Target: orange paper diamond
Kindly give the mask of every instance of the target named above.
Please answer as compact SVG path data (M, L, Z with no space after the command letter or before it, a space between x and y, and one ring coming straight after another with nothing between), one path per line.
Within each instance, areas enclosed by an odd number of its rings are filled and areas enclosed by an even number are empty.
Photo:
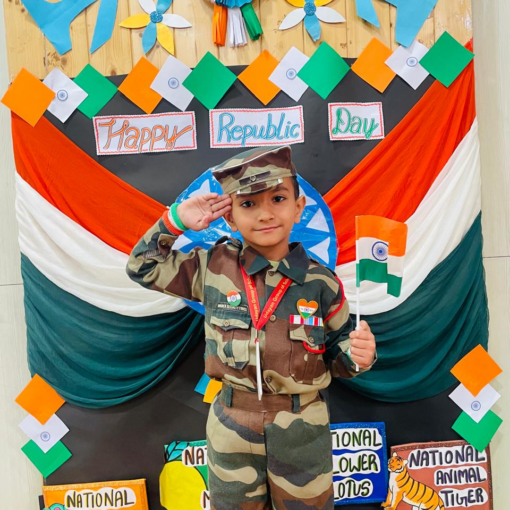
M1 100L2 103L32 126L35 126L55 97L55 92L53 91L23 67Z
M219 392L222 388L222 382L217 380L211 379L208 384L203 400L206 404L207 403L211 404L214 399L214 398Z
M278 93L281 89L269 80L270 76L279 63L277 59L270 54L266 49L238 76L240 81L266 106Z
M127 76L118 89L129 99L146 113L150 115L163 97L149 87L159 72L158 68L151 63L143 56Z
M361 78L380 92L383 93L397 74L385 64L386 60L392 55L392 50L377 39L373 38L352 66L351 69Z
M474 397L489 383L503 371L482 346L478 345L463 358L452 368L451 372L468 390Z
M38 375L36 374L14 401L35 418L42 424L45 424L48 420L66 401L47 383Z

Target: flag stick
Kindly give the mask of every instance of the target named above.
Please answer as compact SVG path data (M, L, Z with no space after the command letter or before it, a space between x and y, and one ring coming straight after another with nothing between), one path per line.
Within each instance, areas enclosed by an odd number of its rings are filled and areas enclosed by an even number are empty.
M356 304L357 308L356 313L356 329L359 330L360 328L360 287L357 286L356 289Z
M360 287L356 285L356 308L357 306L356 313L356 330L360 330ZM359 365L356 363L354 363L356 372L359 372Z
M360 288L361 282L360 280L359 285L357 281L356 284L356 330L360 330ZM357 272L358 270L359 264L358 243L356 240L356 254ZM355 363L355 368L356 372L359 372L359 365Z

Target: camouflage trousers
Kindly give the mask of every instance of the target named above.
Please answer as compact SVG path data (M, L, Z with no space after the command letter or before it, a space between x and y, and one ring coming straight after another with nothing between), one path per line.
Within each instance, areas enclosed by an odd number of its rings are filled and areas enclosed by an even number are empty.
M207 423L208 470L211 510L332 510L334 506L332 476L332 445L329 424L329 412L326 403L318 393L301 395L300 401L285 395L264 395L259 403L256 393L231 389L224 385L223 389L215 398L211 406Z

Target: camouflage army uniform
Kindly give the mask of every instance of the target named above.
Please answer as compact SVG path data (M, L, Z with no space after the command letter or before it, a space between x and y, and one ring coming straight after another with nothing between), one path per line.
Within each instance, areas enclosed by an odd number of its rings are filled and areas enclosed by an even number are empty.
M223 388L211 406L207 426L209 480L212 510L333 509L332 450L327 406L318 391L330 385L332 375L347 378L357 374L346 352L350 344L348 336L353 328L340 282L330 270L309 258L300 243L291 244L288 253L275 270L265 258L252 248L235 239L223 240L209 250L197 249L187 254L170 249L177 238L167 212L142 238L131 253L127 271L131 278L144 287L205 304L205 370L209 377L223 381ZM257 332L253 326L240 265L254 279L261 310L282 277L289 277L292 282L280 303L262 330ZM234 177L240 183L247 182L243 192L254 192L252 187L279 182L268 180L276 172L258 158L256 165ZM318 304L314 316L323 320L322 327L291 323L290 318L298 313L297 302L302 299ZM263 382L263 397L260 402L257 395L255 338L259 339ZM241 297L241 303L234 307L227 299L228 291L237 291ZM265 183L249 177L263 171ZM251 156L268 151L258 149L247 153ZM220 175L219 181L226 192L225 177Z

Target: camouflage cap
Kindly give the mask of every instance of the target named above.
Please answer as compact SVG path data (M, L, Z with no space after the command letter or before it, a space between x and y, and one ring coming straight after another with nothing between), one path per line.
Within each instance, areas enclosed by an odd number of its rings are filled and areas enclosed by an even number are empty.
M282 182L284 177L291 177L296 175L296 170L291 158L291 147L287 146L256 148L241 153L212 168L213 175L217 179L225 193L250 194L261 192L273 188Z

